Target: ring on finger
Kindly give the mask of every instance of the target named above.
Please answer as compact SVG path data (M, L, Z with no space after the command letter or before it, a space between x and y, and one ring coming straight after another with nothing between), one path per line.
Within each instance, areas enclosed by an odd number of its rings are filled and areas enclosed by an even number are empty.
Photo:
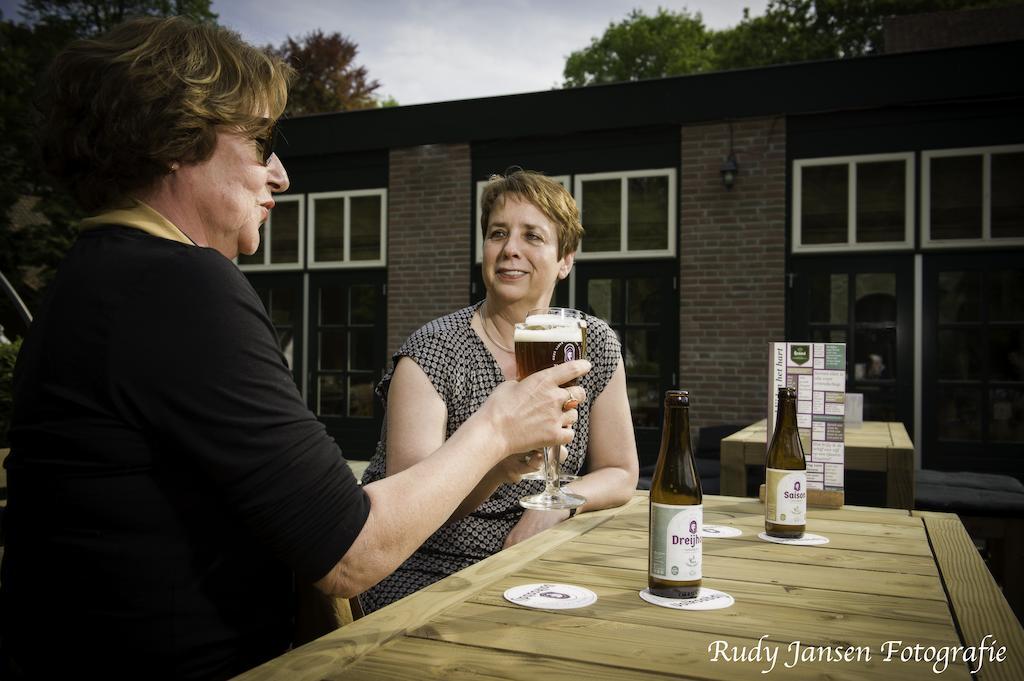
M562 410L565 411L578 407L579 401L574 398L571 388L566 388L568 395L568 397L564 403L563 401Z

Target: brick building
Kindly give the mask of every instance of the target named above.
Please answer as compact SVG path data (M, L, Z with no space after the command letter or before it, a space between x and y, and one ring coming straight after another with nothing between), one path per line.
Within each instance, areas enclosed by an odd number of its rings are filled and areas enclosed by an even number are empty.
M381 411L371 391L402 339L420 324L481 298L477 193L486 176L514 165L545 172L565 183L581 207L586 234L573 275L556 291L556 301L590 311L609 321L623 340L631 404L643 462L656 456L661 392L676 385L692 390L694 424L750 423L765 416L768 342L785 338L848 342L848 391L865 393L865 420L903 420L925 467L1000 471L1024 477L1024 193L1024 82L1011 74L1024 42L1011 42L771 67L539 93L307 117L284 122L281 156L293 181L267 226L262 251L239 262L264 297L305 396L352 458L368 458L379 433Z

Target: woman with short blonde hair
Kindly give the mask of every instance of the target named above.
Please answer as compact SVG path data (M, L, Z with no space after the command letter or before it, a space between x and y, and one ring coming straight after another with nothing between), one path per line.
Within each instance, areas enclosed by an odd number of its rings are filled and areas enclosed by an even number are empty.
M560 183L539 173L516 169L491 177L481 194L482 275L487 294L484 300L428 323L412 334L394 356L394 365L376 389L386 406L385 429L362 480L366 483L389 478L426 459L485 403L491 393L518 376L514 348L514 323L523 321L531 310L549 306L557 283L569 276L583 231L576 202ZM520 479L540 465L541 454L524 452L494 466L441 528L393 574L359 597L365 612L377 609L567 519L569 511L523 510L518 499L538 490L541 483ZM602 320L587 316L586 347L593 369L579 382L591 399L578 407L577 435L566 450L565 469L581 476L570 484L572 491L587 498L582 512L624 504L632 495L638 479L638 464L619 342L614 331Z

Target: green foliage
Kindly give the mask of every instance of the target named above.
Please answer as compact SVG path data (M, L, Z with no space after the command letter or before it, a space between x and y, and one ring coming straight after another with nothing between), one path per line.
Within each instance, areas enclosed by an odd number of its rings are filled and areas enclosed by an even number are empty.
M21 23L6 18L0 22L0 145L0 259L0 267L30 309L37 310L43 290L75 237L75 224L83 215L71 197L51 183L43 171L35 138L38 124L33 100L55 55L73 39L97 35L128 17L142 14L163 16L185 15L201 21L214 21L217 16L210 11L210 0L24 0L20 8ZM0 323L11 333L22 327L4 297L0 297ZM28 199L32 207L16 225L12 219L15 205Z
M210 11L210 0L23 0L21 12L30 24L39 25L61 26L76 36L83 37L99 35L129 18L142 15L163 16L187 16L202 22L216 22L217 15Z
M660 10L653 18L636 9L622 22L612 23L601 37L592 39L591 45L568 56L564 72L564 86L569 87L783 63L862 56L882 51L885 18L891 16L1016 4L1021 0L769 0L764 15L752 18L746 8L742 20L735 28L718 31L705 29L700 14Z
M378 106L378 102L373 93L381 86L377 80L368 80L367 69L354 63L358 50L356 43L336 32L326 36L319 28L297 41L289 36L279 48L269 46L265 49L290 64L297 71L297 77L289 92L286 115L299 115L371 108Z
M35 137L37 124L33 98L49 63L62 46L75 37L65 25L41 24L33 26L4 21L0 25L0 77L5 86L0 91L0 152L4 161L0 166L0 271L4 272L31 310L36 309L43 289L74 237L72 224L81 216L72 199L49 182L41 169ZM0 304L0 322L10 333L23 328L5 298ZM12 221L14 207L23 197L35 197L32 211L25 211L31 217L16 225Z
M217 21L209 0L23 0L19 13L22 20L0 19L0 141L0 267L31 311L37 311L45 288L77 234L75 224L84 216L72 198L52 183L42 169L35 137L38 124L34 100L48 67L58 52L73 39L101 34L127 18L140 15L168 16L181 14L203 22ZM298 42L288 39L279 52L299 70L299 80L288 103L292 114L397 105L392 98L380 100L373 94L380 84L367 80L366 69L352 65L358 47L337 33L327 36L318 31ZM0 297L0 323L13 338L24 328L5 296ZM32 210L20 210L16 225L14 219L15 206Z
M400 103L391 95L383 97L377 97L375 101L375 106L378 108L391 108L400 106Z
M593 38L589 47L570 53L564 70L565 86L569 87L650 78L708 70L711 66L710 34L700 14L691 15L684 9L678 13L660 9L655 16L649 16L640 10L633 10L623 21L610 24L601 38Z
M8 432L12 414L13 374L14 365L21 346L21 339L9 344L0 344L0 448L9 448Z
M715 69L751 67L811 60L833 59L861 56L881 52L884 48L884 21L886 17L1013 4L1017 0L770 0L763 16L751 18L745 9L743 21L733 29L716 33L713 42Z

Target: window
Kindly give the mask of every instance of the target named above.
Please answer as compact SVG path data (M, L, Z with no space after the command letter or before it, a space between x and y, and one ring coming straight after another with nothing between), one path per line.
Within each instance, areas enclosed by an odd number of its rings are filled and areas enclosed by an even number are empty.
M892 272L873 272L841 273L817 272L806 274L809 297L808 308L810 339L816 342L839 342L848 344L847 354L853 371L847 382L850 389L865 395L864 420L900 421L896 406L896 379L905 368L899 366L897 350L897 319L896 274Z
M316 412L322 415L368 418L373 416L373 384L375 376L375 334L374 325L379 288L372 285L351 285L347 286L325 286L320 289L316 377Z
M301 255L303 251L304 233L304 197L300 195L292 196L283 195L275 197L276 205L262 229L259 247L253 255L239 254L237 261L241 269L248 271L259 270L294 270L302 267Z
M914 158L912 153L887 154L798 160L794 161L792 214L793 218L793 252L812 252L863 251L913 247L914 241Z
M923 265L923 327L922 442L924 467L1006 473L1019 476L1024 469L1020 455L1024 444L1024 268L1019 251L1005 250L929 254Z
M660 442L664 391L677 385L676 374L679 363L678 321L679 299L675 284L679 270L675 260L641 261L632 262L622 261L612 263L602 262L581 263L576 268L575 306L605 321L617 334L622 346L622 356L626 373L626 389L641 466L652 466L656 463Z
M577 257L581 260L598 258L602 259L674 256L676 245L676 170L668 169L606 173L575 175L575 196L586 232Z
M666 308L661 298L665 293L664 280L647 276L623 277L596 276L588 279L586 295L588 312L606 321L617 333L622 344L622 353L627 375L627 392L635 426L658 428L661 424L660 346L664 339L660 328Z
M974 245L1024 245L1024 171L1024 144L1011 146L929 151L922 154L922 246L935 247Z
M302 273L252 273L247 275L251 283L263 302L278 339L279 346L298 386L302 387L302 359L305 325L303 299Z
M938 419L938 439L943 440L988 440L1024 443L1024 304L1024 268L984 271L938 271L937 304L938 335L937 339Z
M481 232L480 223L482 211L481 206L481 199L483 190L489 181L484 180L476 183L476 204L475 220L473 224L473 231L475 244L475 263L479 264L482 263L482 245L483 241ZM570 177L566 175L560 176L550 176L550 179L560 183L568 190L570 190Z
M913 254L843 254L791 259L791 283L787 298L787 337L818 342L847 343L847 392L863 394L864 421L900 421L913 432L914 319Z
M372 392L387 366L385 270L379 269L317 271L308 273L308 405L326 427L329 434L344 445L346 456L355 459L370 459L379 438L384 407Z
M380 266L386 266L386 189L309 193L311 222L308 249L309 268L313 269L328 267L334 268Z

